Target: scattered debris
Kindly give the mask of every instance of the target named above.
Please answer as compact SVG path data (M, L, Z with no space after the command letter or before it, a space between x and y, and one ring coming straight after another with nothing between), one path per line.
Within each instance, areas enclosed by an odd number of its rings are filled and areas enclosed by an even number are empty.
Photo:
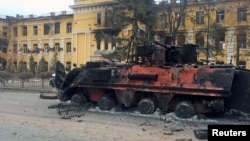
M79 118L78 122L82 122L84 120L80 119Z
M58 98L56 94L49 92L40 92L40 98L43 99L57 99Z
M207 139L208 137L208 133L207 129L196 129L198 130L194 130L195 137L198 139Z
M74 103L60 103L57 108L59 116L64 119L68 119L72 117L80 117L85 114L85 108L81 105Z
M173 130L170 130L167 132L162 133L165 135L173 135Z
M170 129L174 132L177 132L184 131L184 129L178 128L174 129Z
M176 141L192 141L192 139L176 139Z

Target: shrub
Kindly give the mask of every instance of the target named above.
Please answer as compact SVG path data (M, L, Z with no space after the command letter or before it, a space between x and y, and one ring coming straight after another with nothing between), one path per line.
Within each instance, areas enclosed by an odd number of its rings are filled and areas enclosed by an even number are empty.
M42 72L38 74L37 73L37 77L43 79L47 79L51 78L51 77L53 73L54 72L50 71L48 72Z
M5 79L6 79L14 77L14 74L6 71L0 71L0 78Z
M18 73L17 76L19 79L24 80L28 80L34 77L34 74L30 72L20 72L22 73Z

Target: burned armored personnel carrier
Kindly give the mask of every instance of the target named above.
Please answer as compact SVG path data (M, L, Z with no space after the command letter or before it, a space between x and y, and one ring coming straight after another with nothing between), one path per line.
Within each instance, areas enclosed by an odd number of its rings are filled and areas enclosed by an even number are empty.
M229 108L234 108L246 112L250 112L250 105L246 102L250 101L249 95L250 89L250 70L240 69L230 64L210 65L202 65L197 63L196 45L190 44L179 46L172 46L163 44L156 41L150 45L138 46L130 62L124 64L114 61L87 62L85 66L73 69L66 74L62 63L57 62L56 67L55 87L58 89L58 97L61 102L69 101L80 104L88 102L98 105L101 110L110 110L114 105L118 104L128 108L131 107L137 107L141 114L152 114L158 107L162 112L174 111L177 116L183 118L187 118L191 117L195 114L218 113L222 113Z

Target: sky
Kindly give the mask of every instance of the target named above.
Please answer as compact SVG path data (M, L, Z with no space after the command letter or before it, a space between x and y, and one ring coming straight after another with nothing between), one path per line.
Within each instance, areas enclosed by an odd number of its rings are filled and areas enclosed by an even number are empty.
M27 16L32 14L36 16L39 16L48 14L51 12L71 11L73 10L69 8L69 6L74 4L74 0L1 0L0 9L0 17L3 16L16 16L17 14L20 15ZM154 0L157 2L162 1L160 0Z
M74 1L75 0L1 0L0 9L0 16L16 16L17 14L27 16L31 14L38 16L50 13L51 12L71 11L73 10L68 7L71 5L73 5Z

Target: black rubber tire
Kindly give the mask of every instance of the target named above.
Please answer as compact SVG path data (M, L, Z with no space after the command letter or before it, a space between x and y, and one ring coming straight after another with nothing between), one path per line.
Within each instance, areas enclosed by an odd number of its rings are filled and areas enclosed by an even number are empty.
M71 98L71 103L82 105L84 105L87 101L85 96L81 94L77 93L78 94L74 94Z
M40 98L43 99L58 99L57 95L52 93L40 93Z
M180 118L184 118L185 119L193 117L195 113L192 103L187 101L183 101L178 104L177 105L175 109L175 115Z
M144 99L143 99L139 102L138 106L138 110L139 110L141 114L151 114L155 112L155 107L156 109L154 101L152 99L146 98Z
M110 97L104 96L98 101L98 105L101 110L111 110L112 109L114 105L114 100Z

